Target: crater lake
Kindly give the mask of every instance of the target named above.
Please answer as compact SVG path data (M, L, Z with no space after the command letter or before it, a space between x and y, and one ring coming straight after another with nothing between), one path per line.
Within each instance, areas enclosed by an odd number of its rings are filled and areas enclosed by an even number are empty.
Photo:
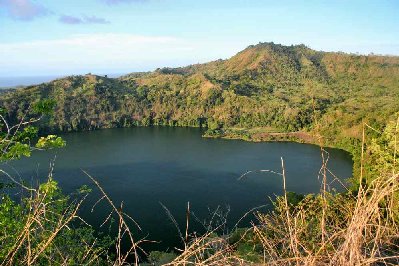
M322 165L322 160L320 146L287 142L270 142L256 143L234 140L201 138L203 131L197 128L137 127L62 134L67 144L65 148L46 151L35 151L31 157L11 162L3 168L13 176L34 184L48 177L50 162L54 162L53 177L60 185L64 193L71 194L83 185L87 185L93 189L81 209L80 215L89 224L98 230L108 230L107 226L99 227L108 216L110 208L104 200L91 209L101 196L100 192L83 171L84 170L97 180L117 207L123 202L123 210L140 225L141 230L132 225L133 230L138 239L142 237L156 242L146 244L146 250L166 250L181 245L178 231L170 216L175 219L181 231L185 232L187 203L190 202L190 217L189 232L203 232L207 226L218 226L226 217L227 223L223 229L226 233L236 225L240 227L248 226L251 221L257 222L255 217L252 213L241 219L243 215L255 207L259 211L269 211L272 207L271 199L283 193L283 184L281 175L259 171L266 170L281 172L281 158L284 159L287 190L302 194L320 192L322 178L319 173ZM342 181L352 176L352 163L351 155L344 151L335 149L327 149L329 154L328 165L334 175ZM331 189L344 190L343 186L329 175L328 179ZM247 171L253 171L241 178ZM15 188L15 193L21 191Z

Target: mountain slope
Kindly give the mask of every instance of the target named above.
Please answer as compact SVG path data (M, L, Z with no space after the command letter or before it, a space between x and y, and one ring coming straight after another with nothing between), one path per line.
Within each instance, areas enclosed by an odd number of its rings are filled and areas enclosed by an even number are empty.
M360 137L362 120L372 125L382 124L399 111L399 57L379 56L372 55L368 56L315 51L302 45L286 46L269 43L261 43L249 47L227 60L221 60L178 68L165 68L146 73L134 73L115 79L91 75L67 77L39 85L16 90L0 96L1 105L8 111L8 118L17 121L32 102L45 98L55 99L57 103L54 115L44 122L50 125L46 129L52 131L91 130L99 128L158 125L183 126L208 126L212 128L266 128L271 131L286 132L315 130L315 118L318 122L318 130L333 141Z

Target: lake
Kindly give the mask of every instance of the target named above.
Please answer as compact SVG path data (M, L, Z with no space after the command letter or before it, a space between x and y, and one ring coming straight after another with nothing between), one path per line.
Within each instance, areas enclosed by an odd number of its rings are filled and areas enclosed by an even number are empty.
M66 148L44 152L35 152L32 157L13 162L14 171L9 165L4 169L15 175L15 170L25 179L34 181L47 175L50 162L56 155L54 177L60 184L65 193L70 193L85 184L95 188L82 208L81 215L86 221L97 228L107 216L109 209L105 203L99 204L91 213L91 207L100 196L99 192L82 170L88 171L97 180L117 206L123 201L125 211L139 223L142 228L140 235L148 235L147 239L160 242L149 244L148 249L163 249L180 245L177 231L161 204L169 210L184 231L187 202L190 202L190 208L193 213L190 225L191 231L201 232L203 228L202 223L210 220L210 214L218 208L225 213L229 211L227 218L230 229L248 211L255 207L266 205L261 210L266 211L272 207L269 198L282 193L282 178L276 174L254 172L239 180L240 176L250 170L260 170L264 169L281 172L281 156L284 159L288 190L300 193L318 193L321 183L317 176L322 163L319 146L286 142L264 143L254 143L235 140L209 139L201 137L202 129L192 128L150 127L143 128L109 129L90 132L71 133L62 135L67 143ZM343 180L350 177L352 172L352 161L349 154L341 150L329 149L329 167L336 176ZM238 226L247 226L255 217L250 214ZM336 183L333 187L343 189Z

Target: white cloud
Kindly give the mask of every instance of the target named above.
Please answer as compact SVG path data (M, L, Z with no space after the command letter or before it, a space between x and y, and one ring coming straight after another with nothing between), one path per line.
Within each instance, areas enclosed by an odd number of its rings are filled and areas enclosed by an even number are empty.
M40 40L27 42L9 43L4 43L0 44L0 58L2 58L2 64L0 64L0 75L6 75L5 72L21 71L30 72L34 71L44 74L57 70L70 72L93 71L100 69L139 69L144 67L174 61L184 60L191 52L193 48L190 44L183 40L177 38L165 36L144 36L128 34L124 34L107 33L105 34L90 34L76 35L61 39L51 40Z
M180 41L176 38L164 36L146 36L126 34L121 34L107 33L105 34L80 34L71 36L63 39L47 40L42 40L16 43L0 44L0 47L9 51L18 51L28 49L68 48L78 51L79 48L85 48L89 50L101 50L102 53L104 49L112 49L105 52L112 52L120 48L140 48L149 47L146 45L170 44L174 43L175 44Z
M182 39L169 36L146 36L123 33L106 33L102 34L81 34L53 40L38 40L25 42L7 43L0 43L0 76L52 75L79 74L90 72L97 73L122 73L153 70L159 67L171 67L184 66L189 64L202 63L221 58L228 58L247 46L249 43L202 39Z

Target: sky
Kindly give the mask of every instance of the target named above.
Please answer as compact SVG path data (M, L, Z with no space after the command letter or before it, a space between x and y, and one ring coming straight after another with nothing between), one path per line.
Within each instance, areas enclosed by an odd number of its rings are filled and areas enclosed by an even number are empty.
M286 45L297 44L304 44L313 49L327 51L339 51L365 54L369 53L399 55L399 0L279 0L200 0L55 0L0 0L0 77L65 75L86 73L111 74L153 70L159 67L174 67L228 58L250 45L262 42L272 42Z

